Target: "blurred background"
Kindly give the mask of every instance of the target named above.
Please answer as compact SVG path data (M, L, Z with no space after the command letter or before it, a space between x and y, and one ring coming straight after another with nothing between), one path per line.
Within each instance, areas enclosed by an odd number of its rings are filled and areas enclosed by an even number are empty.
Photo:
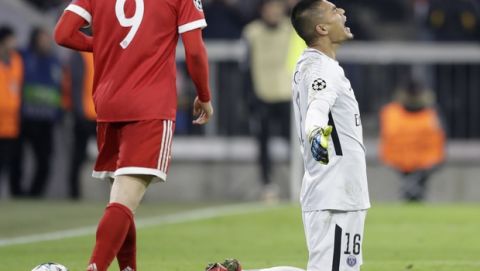
M480 0L339 0L332 2L346 10L347 24L355 35L355 40L344 45L338 53L338 59L350 80L360 107L366 145L370 191L373 201L479 202L480 195ZM297 0L204 0L203 6L209 26L203 31L210 61L213 102L216 114L211 123L204 127L192 127L191 105L195 97L195 90L185 69L182 46L178 47L178 112L172 162L167 183L151 186L145 201L188 202L211 201L263 201L274 203L283 200L297 200L303 172L295 131L291 130L290 103L290 83L296 59L304 47L288 23L288 13ZM60 199L105 201L108 196L109 184L90 178L96 154L94 114L89 95L93 70L91 56L60 48L52 41L52 32L57 18L70 1L54 0L0 0L0 202L15 199Z

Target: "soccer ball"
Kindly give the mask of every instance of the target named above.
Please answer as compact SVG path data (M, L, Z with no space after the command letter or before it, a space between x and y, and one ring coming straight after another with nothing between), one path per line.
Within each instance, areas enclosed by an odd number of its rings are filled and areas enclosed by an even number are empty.
M39 265L32 269L32 271L68 271L68 269L64 266L60 264L56 263L51 263L51 262L49 263L44 263Z

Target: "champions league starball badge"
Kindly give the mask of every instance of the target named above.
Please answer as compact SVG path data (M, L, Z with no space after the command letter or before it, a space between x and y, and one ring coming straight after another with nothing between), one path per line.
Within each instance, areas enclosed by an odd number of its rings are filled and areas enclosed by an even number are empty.
M349 257L348 255L347 261L346 259L347 264L351 267L355 266L357 264L357 260L355 256L351 255Z
M320 91L326 88L327 84L326 84L325 80L324 80L320 78L319 78L315 80L314 81L312 84L312 89L315 91Z
M193 2L196 8L201 11L203 10L202 1L200 0L193 0Z

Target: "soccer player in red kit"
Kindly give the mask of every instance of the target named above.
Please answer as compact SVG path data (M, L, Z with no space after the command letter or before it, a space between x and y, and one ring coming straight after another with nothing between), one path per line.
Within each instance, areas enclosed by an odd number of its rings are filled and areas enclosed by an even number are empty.
M97 116L97 137L99 153L92 176L113 180L110 196L110 201L98 226L96 236L96 243L88 265L88 271L105 271L116 256L121 271L136 271L136 233L133 215L150 183L157 181L165 181L170 161L171 146L175 124L176 104L176 78L175 51L180 34L184 45L188 71L197 89L197 97L194 102L195 124L201 125L207 123L213 113L208 82L208 65L206 51L203 43L201 29L206 26L201 0L73 0L60 18L55 30L55 39L58 44L76 50L93 52L95 73L93 87L93 95ZM93 36L82 34L81 28L91 25Z

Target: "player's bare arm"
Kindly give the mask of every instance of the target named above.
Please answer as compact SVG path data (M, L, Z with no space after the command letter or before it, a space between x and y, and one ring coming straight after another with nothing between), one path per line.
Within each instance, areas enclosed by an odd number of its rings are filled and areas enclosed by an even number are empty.
M213 114L213 109L210 100L209 75L207 54L202 37L202 33L200 29L194 29L196 30L189 31L182 34L182 39L185 49L186 61L188 72L194 83L197 91L197 97L194 102L193 109L193 113L196 118L193 122L193 124L200 125L206 124Z
M81 32L80 29L88 24L85 19L81 17L74 13L67 10L63 13L56 26L54 36L56 42L60 45L74 50L80 51L84 51L93 52L93 38Z

